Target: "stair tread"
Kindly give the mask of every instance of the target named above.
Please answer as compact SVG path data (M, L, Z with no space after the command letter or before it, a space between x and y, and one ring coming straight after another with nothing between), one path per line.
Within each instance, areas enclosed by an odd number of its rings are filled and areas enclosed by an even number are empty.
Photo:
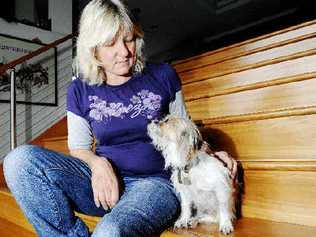
M46 142L59 141L66 141L67 143L68 136L66 135L64 136L54 136L46 138L44 138L40 141L42 142Z
M283 223L264 220L260 219L250 218L241 218L236 222L235 227L235 231L229 236L234 237L285 237L296 237L301 236L310 237L315 236L316 227L312 227L293 224ZM212 236L216 237L223 236L218 232L218 228L216 224L204 225L201 224L194 229L184 230L179 230L174 233L177 235L165 235L164 237L173 237L181 236L185 237L202 236Z
M252 218L241 218L236 222L235 229L234 233L228 236L237 237L285 237L283 236L291 237L295 237L299 236L310 237L315 236L316 231L316 227L306 226L294 224L275 222L271 221ZM218 233L218 229L217 225L213 224L208 225L204 224L199 224L196 228L187 230L183 229L172 231L173 230L168 230L162 233L161 237L195 237L197 236L202 237L211 236L216 237L223 236ZM88 225L91 229L95 226L97 222L100 218L81 214L78 214ZM13 197L9 190L5 187L0 187L0 195L13 199ZM7 222L9 220L1 220L7 218L4 216L0 216L0 221ZM24 235L28 237L33 235ZM18 208L17 204L15 208Z
M1 218L0 219L0 236L11 237L35 237L36 235L36 234L25 229L5 219Z

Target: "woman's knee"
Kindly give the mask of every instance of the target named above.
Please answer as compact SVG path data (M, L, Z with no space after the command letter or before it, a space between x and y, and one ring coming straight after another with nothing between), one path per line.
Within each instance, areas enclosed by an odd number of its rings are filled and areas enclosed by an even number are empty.
M120 223L115 221L111 220L111 218L106 218L104 217L98 224L92 234L91 237L124 237L128 236L124 233L122 226L121 228Z
M22 170L24 170L28 168L32 163L31 161L38 147L31 145L21 145L13 150L4 158L3 165L4 175L7 182L12 182L19 178L19 176L23 173Z
M173 221L177 218L180 207L179 202L169 182L156 178L147 178L149 179L144 179L134 182L128 189L129 191L123 195L122 199L118 203L111 212L103 217L96 227L92 237L105 237L109 236L114 237L130 237L153 236L160 233L165 229L170 226Z
M178 197L170 183L158 178L151 178L149 182L145 182L143 188L142 187L143 192L147 194L149 204L155 204L157 209L162 210L168 210L167 213L172 214L173 212L176 213L180 206Z

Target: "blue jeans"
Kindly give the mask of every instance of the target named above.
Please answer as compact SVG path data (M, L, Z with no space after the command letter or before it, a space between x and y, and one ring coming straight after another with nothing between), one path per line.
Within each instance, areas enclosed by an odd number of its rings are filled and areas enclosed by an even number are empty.
M157 177L122 177L122 191L119 201L111 211L105 211L102 207L97 208L94 203L93 194L91 186L91 172L88 166L81 160L32 145L23 145L10 152L4 160L4 172L7 184L27 218L34 227L38 235L50 237L71 236L85 237L90 235L87 227L81 219L74 215L74 210L85 214L102 217L91 236L96 237L128 237L155 236L159 234L176 220L180 211L179 201L168 179Z

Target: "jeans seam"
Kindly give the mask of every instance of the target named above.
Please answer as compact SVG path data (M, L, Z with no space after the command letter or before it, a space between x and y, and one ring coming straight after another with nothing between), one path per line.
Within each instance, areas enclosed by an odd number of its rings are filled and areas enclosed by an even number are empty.
M44 169L45 172L54 170L58 170L72 175L82 178L86 179L90 179L89 178L80 174L73 172L71 172L62 168L56 167L50 167L52 168L48 168Z
M56 198L54 194L49 187L46 186L50 186L45 182L40 178L39 180L43 185L44 183L43 188L47 190L48 196L50 199L54 207L53 208L54 213L57 217L57 228L60 229L62 221L62 217L60 213L59 206L58 208L58 204L55 200ZM30 172L28 171L27 171L28 173ZM47 177L46 174L45 177Z

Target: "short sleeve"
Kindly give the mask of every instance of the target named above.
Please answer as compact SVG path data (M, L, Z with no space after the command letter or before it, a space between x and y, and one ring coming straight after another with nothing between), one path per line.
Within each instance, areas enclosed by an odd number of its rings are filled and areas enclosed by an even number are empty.
M162 64L151 65L150 68L150 72L152 73L156 80L158 80L161 84L162 88L163 88L168 92L169 96L170 102L175 100L175 96L177 92L181 90L181 82L179 77L177 73L174 68L170 65L166 63Z
M81 86L79 80L81 79L76 79L72 81L68 88L67 93L66 110L71 112L82 117L84 117L82 109L80 105L81 104L83 104L79 102L81 101L82 93L80 92Z
M70 150L79 149L90 150L92 149L93 137L90 125L89 124L85 119L69 111L67 113L67 117L68 139L68 147Z
M173 101L174 101L177 93L178 92L181 90L181 81L177 73L174 68L170 65L168 64L164 64L164 69L166 76L166 80L168 87L170 95L170 100Z
M84 112L84 88L82 80L78 78L73 80L68 88L67 93L67 103L66 107L67 113L68 140L68 146L70 150L75 149L80 149L91 150L93 139L91 128L88 121L85 119Z

